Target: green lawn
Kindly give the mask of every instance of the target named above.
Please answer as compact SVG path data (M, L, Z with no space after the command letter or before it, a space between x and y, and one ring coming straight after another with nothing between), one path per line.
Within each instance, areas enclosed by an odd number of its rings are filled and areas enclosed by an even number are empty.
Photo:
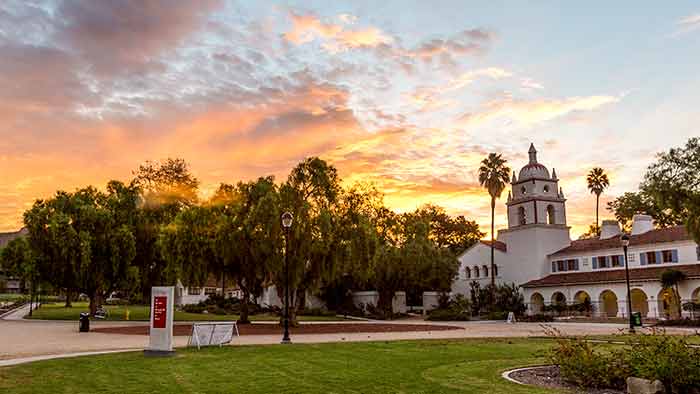
M63 303L48 304L44 304L38 309L34 311L31 317L25 317L32 319L55 320L78 320L80 312L88 312L88 303L84 302L74 302L72 308L65 308ZM149 308L151 307L142 305L128 306L104 306L108 313L105 320L116 321L120 321L125 320L127 308L129 311L129 320L138 321L149 321ZM234 315L199 314L176 311L174 317L175 321L226 321L237 320L239 316ZM333 316L299 316L300 321L336 321L343 319ZM250 316L251 320L259 321L264 320L272 321L280 319L278 316L267 314Z
M178 350L175 358L146 358L139 352L38 362L0 369L0 392L7 393L250 393L455 393L527 394L560 392L513 384L501 379L500 372L514 367L541 363L543 354L552 341L522 339L500 340L473 340L381 342L227 347L198 350Z

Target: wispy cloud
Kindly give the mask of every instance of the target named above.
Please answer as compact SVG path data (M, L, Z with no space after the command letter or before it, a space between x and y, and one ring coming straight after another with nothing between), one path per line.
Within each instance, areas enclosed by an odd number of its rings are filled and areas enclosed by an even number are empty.
M677 29L675 35L687 33L700 29L700 13L696 13L698 14L689 15L680 19L676 24Z
M337 17L341 22L340 24L322 21L319 17L313 14L307 14L299 15L294 13L290 13L292 24L292 29L283 35L287 40L295 44L299 45L310 42L316 39L320 39L324 40L322 46L326 49L332 52L336 52L348 49L361 48L369 48L391 43L394 39L377 28L372 26L360 29L348 28L348 26L356 23L357 18L348 14L341 14Z

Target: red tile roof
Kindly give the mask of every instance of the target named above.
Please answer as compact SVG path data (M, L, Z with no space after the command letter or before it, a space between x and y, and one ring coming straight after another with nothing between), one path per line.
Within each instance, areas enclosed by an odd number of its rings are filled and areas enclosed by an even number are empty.
M494 241L495 243L494 248L503 252L506 252L507 250L507 246L504 242L498 241ZM491 241L489 240L481 240L480 242L485 245L490 247L491 243Z
M587 272L581 272L554 274L525 283L522 287L545 287L565 285L601 283L622 282L626 281L624 268L614 270L606 270ZM668 269L672 269L684 272L688 278L700 278L700 264L690 264L686 265L672 265L656 266L644 268L634 268L629 270L631 281L649 281L660 280L661 273Z
M652 230L645 233L630 236L630 246L688 240L692 239L684 226L675 226L666 228ZM597 238L577 240L572 241L571 245L551 254L551 256L584 252L607 249L617 248L621 248L620 235L601 240Z

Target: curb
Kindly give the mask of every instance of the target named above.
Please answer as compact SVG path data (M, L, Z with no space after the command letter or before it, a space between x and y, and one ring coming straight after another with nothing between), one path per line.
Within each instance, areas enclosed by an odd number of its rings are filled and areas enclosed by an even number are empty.
M501 374L502 377L510 382L517 384L527 386L531 386L527 384L519 381L509 376L513 373L526 370L540 368L550 366L549 364L543 364L541 365L535 365L526 367L522 367L505 371Z

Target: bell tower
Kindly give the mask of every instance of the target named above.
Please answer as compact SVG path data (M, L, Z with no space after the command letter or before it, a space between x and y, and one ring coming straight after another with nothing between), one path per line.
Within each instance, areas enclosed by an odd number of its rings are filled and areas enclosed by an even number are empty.
M555 225L566 226L566 220L565 199L562 191L558 184L558 179L554 168L551 175L546 167L537 161L537 151L532 143L528 151L529 161L520 171L518 177L514 172L511 183L511 188L506 205L508 212L508 228L513 229L530 225Z

